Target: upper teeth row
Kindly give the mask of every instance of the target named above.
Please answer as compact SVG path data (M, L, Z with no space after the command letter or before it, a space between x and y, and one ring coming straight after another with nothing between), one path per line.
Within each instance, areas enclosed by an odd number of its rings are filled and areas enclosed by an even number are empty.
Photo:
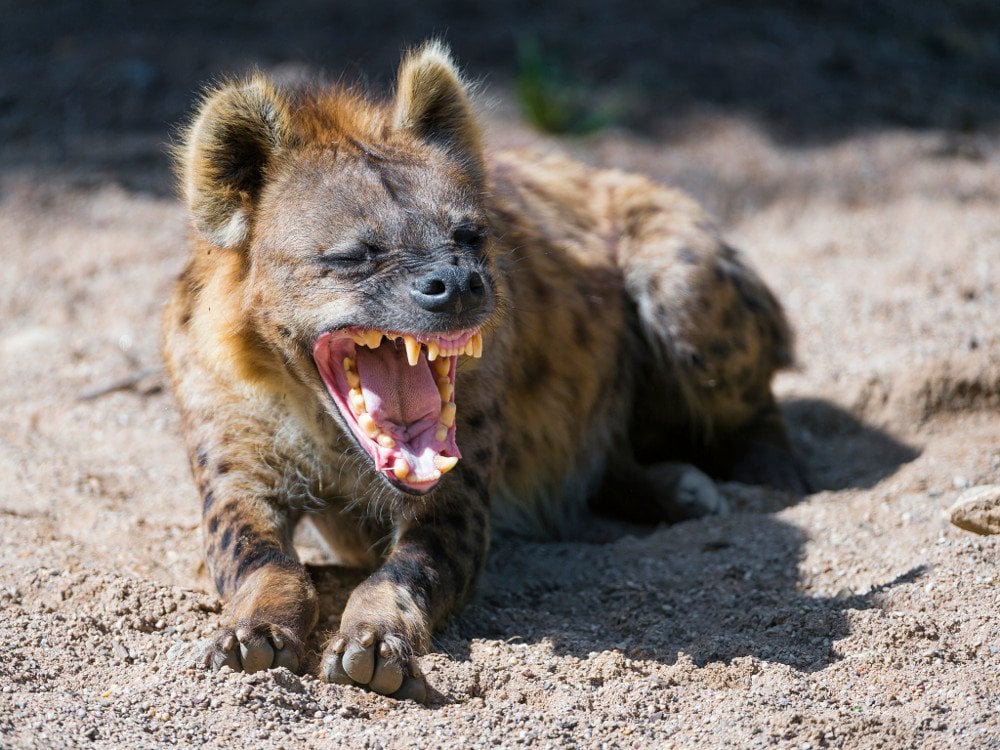
M364 332L355 332L351 336L356 345L375 349L380 347L383 336L392 341L402 338L406 350L407 360L410 366L414 366L418 363L421 347L426 345L427 351L427 360L433 361L440 357L446 357L464 354L476 358L481 358L483 349L482 334L478 332L473 335L464 343L450 342L443 339L432 340L425 343L417 340L414 336L369 330Z

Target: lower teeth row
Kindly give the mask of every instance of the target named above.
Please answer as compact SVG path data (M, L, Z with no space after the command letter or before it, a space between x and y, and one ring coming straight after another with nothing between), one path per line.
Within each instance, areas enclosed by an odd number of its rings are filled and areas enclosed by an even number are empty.
M344 358L342 365L345 377L350 388L348 397L351 409L357 419L358 424L366 435L383 447L388 449L395 448L396 442L392 436L381 432L373 417L368 413L355 360L349 356ZM433 368L438 377L436 381L441 399L440 420L435 430L435 439L442 444L447 438L449 430L455 423L457 407L453 400L454 388L450 378L451 363L450 358L442 358L434 361ZM428 477L413 477L410 481L421 482L437 481L444 474L454 468L458 461L457 457L435 455L434 462L436 468ZM394 475L401 480L410 476L411 468L408 461L401 456L395 460L392 470Z

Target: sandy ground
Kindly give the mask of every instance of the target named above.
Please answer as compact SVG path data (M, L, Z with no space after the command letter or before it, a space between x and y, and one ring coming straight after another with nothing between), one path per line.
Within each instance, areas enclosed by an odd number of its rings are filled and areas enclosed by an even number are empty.
M148 129L118 142L125 160L134 148L151 163L115 178L115 163L82 179L87 162L56 169L58 153L40 152L38 169L5 155L0 187L0 641L0 747L155 747L176 744L217 747L589 747L1000 748L1000 537L977 537L950 526L942 513L965 488L1000 481L1000 137L927 127L905 130L884 122L811 143L773 138L774 130L743 113L707 109L650 136L613 128L585 138L541 142L596 164L641 170L689 190L703 201L782 297L798 332L800 366L776 382L793 435L821 490L797 503L732 484L724 489L744 511L728 517L643 530L599 525L593 543L497 544L476 600L439 635L423 663L435 692L430 706L403 703L279 670L248 676L191 669L198 641L213 630L220 604L201 570L197 500L179 440L177 414L158 369L158 311L183 260L185 223ZM327 565L306 535L301 547L325 600L321 623L331 629L356 573ZM500 102L486 115L494 142L539 141L513 115L510 91L499 84L487 92ZM131 375L127 388L81 398Z

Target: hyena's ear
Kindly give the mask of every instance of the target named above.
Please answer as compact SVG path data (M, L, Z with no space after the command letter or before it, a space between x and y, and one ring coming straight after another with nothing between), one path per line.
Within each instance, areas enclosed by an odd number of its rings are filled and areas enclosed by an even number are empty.
M406 56L402 63L398 78L394 115L396 128L410 132L421 139L444 148L461 161L474 179L483 179L483 168L480 133L473 112L467 88L450 56L448 49L441 42L431 41Z
M290 139L290 118L288 105L268 80L261 76L255 76L245 82L227 85L208 93L178 155L185 198L198 230L211 242L224 248L238 248L248 240L253 207L263 186L267 168Z

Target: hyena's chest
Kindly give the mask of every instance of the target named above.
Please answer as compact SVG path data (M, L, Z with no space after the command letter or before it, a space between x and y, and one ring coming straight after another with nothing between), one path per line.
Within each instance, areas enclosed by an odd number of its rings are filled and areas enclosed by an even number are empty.
M499 504L494 504L497 523L522 527L527 520L535 526L559 525L559 518L584 503L602 477L607 459L624 441L633 406L636 341L621 278L605 263L586 264L571 256L546 253L542 261L521 269L515 280L516 293L506 343L504 377L498 381L505 430L498 480Z

